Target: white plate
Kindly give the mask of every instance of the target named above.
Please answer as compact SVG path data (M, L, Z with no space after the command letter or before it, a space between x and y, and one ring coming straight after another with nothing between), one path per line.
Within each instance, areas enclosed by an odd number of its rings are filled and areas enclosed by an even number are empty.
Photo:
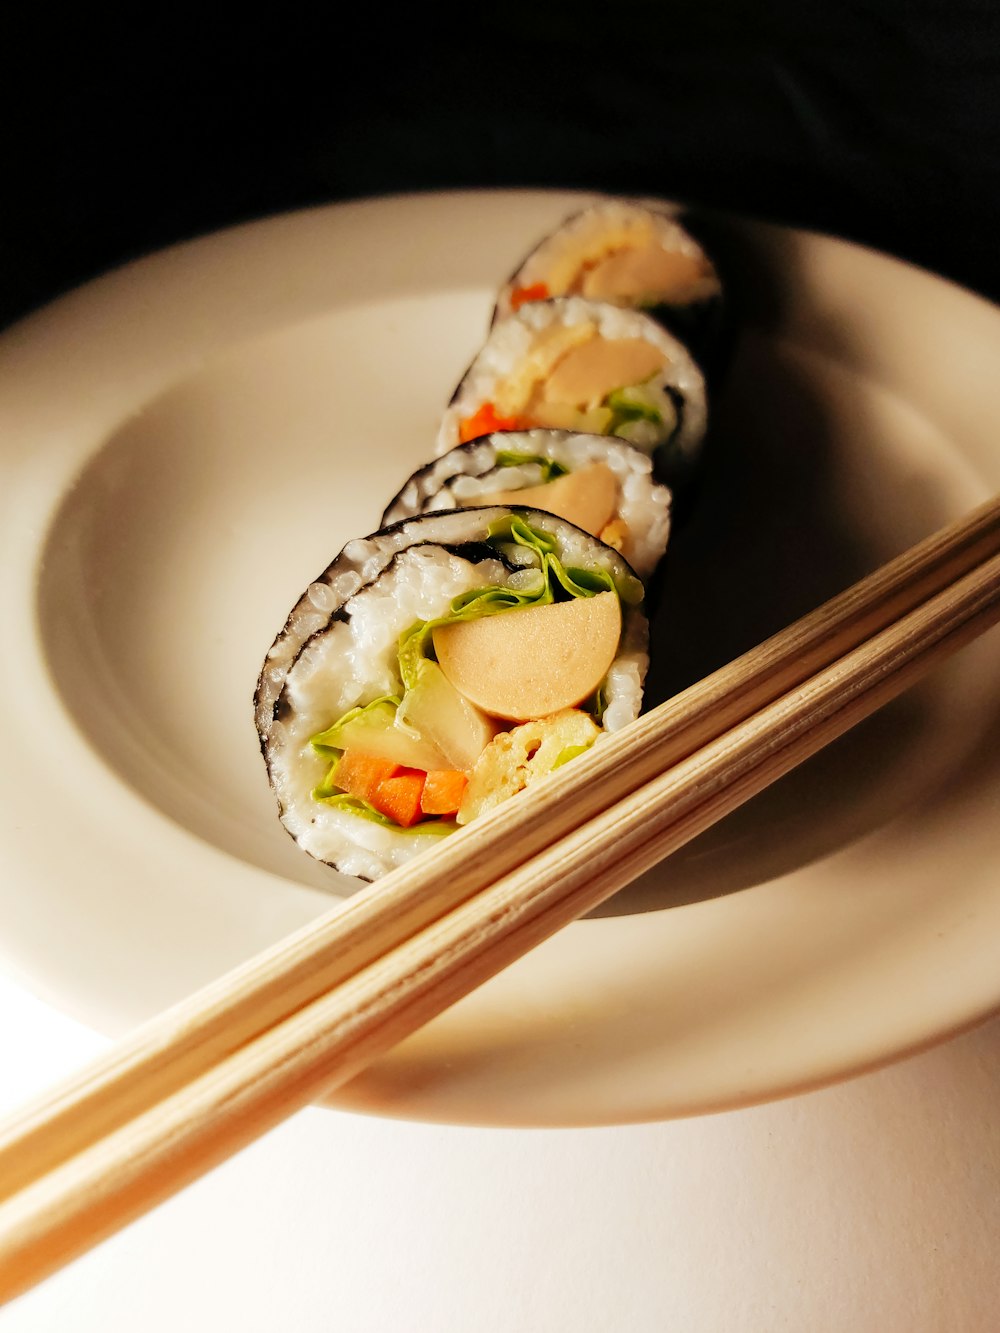
M296 850L278 826L257 748L249 703L260 660L297 594L349 537L370 530L406 474L430 455L439 411L484 334L494 288L534 240L580 200L558 193L467 193L370 201L278 217L149 257L72 294L10 331L0 344L4 730L0 944L8 965L35 988L101 1029L119 1033L327 908L337 882ZM598 917L575 924L424 1030L338 1096L338 1103L403 1116L492 1123L599 1123L694 1113L769 1098L872 1066L980 1019L1000 1002L999 642L993 634L906 698L628 890ZM985 496L1000 485L1000 313L975 297L903 264L831 239L736 223L721 225L723 249L744 292L746 332L718 421L725 446L699 512L672 549L655 687L661 691L717 663Z

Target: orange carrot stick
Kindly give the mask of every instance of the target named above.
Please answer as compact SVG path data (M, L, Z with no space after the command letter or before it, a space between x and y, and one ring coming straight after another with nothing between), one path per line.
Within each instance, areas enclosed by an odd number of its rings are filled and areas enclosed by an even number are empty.
M456 770L433 770L428 772L421 799L421 810L426 815L449 815L457 813L469 779L464 772Z
M496 432L504 432L530 428L530 420L522 417L498 417L493 402L486 402L473 415L462 420L460 426L460 443L464 444L480 436Z
M400 768L395 775L384 780L370 798L370 804L377 810L403 827L410 827L422 817L421 798L427 774L420 770Z
M348 749L342 756L334 773L333 781L340 789L370 804L374 804L373 796L385 781L392 778L401 771L401 766L393 761Z
M537 282L527 286L515 288L511 294L511 306L513 311L517 311L524 304L549 298L550 294L548 287L544 282Z

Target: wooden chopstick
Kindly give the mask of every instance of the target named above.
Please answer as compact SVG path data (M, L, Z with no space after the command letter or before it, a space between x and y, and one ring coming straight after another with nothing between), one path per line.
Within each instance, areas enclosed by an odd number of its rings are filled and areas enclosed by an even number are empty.
M388 950L433 914L440 915L536 853L563 828L568 813L582 822L593 817L628 785L636 787L827 664L1000 549L1000 500L998 496L914 547L780 633L645 716L585 758L558 771L532 802L507 804L444 843L436 853L436 880L429 885L423 864L413 863L345 902L142 1027L93 1066L0 1125L0 1200L9 1196L40 1169L48 1170L109 1130L121 1115L136 1115Z
M1000 617L1000 559L980 560L1000 547L1000 505L992 502L614 738L540 787L537 802L515 802L448 841L435 858L422 858L148 1026L127 1047L8 1124L0 1151L0 1169L7 1201L0 1209L0 1294L12 1294L135 1215L312 1098L320 1088L335 1085L521 953L604 898L903 688L914 676ZM507 851L516 831L521 855L496 857L496 841ZM292 999L277 1003L289 976L295 989ZM388 919L393 904L403 906L403 924ZM579 802L599 786L604 800ZM539 851L545 826L554 845ZM893 623L903 607L918 607Z
M107 1090L115 1085L117 1111L137 1112L269 1027L405 937L431 911L442 913L537 851L551 837L560 809L572 809L583 821L597 813L626 775L634 787L823 666L1000 547L1000 499L994 499L915 547L809 615L645 717L588 758L587 767L571 764L556 774L530 810L507 804L443 846L437 854L438 882L429 890L421 866L411 865L335 909L142 1028L91 1069L0 1128L0 1200L22 1184L27 1172L26 1133L48 1146L47 1169L101 1133L111 1108Z

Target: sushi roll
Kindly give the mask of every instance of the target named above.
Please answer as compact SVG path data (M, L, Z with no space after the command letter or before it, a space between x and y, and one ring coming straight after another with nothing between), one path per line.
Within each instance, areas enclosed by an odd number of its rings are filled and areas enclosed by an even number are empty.
M712 259L678 215L681 211L671 206L608 198L568 218L527 256L499 293L493 320L503 319L533 301L573 295L647 311L682 339L697 356L710 358L725 326L722 280Z
M438 455L482 435L503 431L549 428L619 436L654 457L659 475L668 480L691 470L708 424L704 376L682 343L642 313L575 297L525 304L519 312L499 321L455 392L443 418L437 448Z
M536 509L495 506L442 512L409 520L350 543L297 603L265 661L254 702L261 747L284 827L306 852L348 874L372 881L638 717L648 659L642 584L621 554L564 520Z
M620 438L542 429L528 431L492 434L458 446L416 472L404 485L383 514L382 526L443 509L502 504L525 505L542 509L573 523L621 552L642 580L647 580L664 554L670 530L670 489L654 481L650 456Z

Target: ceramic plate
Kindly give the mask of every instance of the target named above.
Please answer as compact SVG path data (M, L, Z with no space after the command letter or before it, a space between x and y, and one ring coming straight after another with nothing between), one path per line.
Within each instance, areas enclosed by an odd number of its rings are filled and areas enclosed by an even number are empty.
M352 885L302 856L279 827L258 750L249 704L261 658L297 595L348 538L369 531L407 474L431 455L439 413L485 333L494 290L526 249L582 199L555 193L465 193L395 198L295 213L217 235L145 259L73 293L10 331L0 344L0 506L2 510L4 738L0 944L7 966L41 993L99 1028L117 1034L319 914ZM1000 1002L1000 641L993 634L842 741L444 1015L336 1096L337 1104L399 1116L514 1124L601 1123L696 1113L770 1098L867 1068L975 1022ZM825 237L717 219L715 240L741 304L742 338L715 422L715 454L699 501L672 546L655 636L654 700L700 675L999 488L1000 313L972 295L896 261Z

